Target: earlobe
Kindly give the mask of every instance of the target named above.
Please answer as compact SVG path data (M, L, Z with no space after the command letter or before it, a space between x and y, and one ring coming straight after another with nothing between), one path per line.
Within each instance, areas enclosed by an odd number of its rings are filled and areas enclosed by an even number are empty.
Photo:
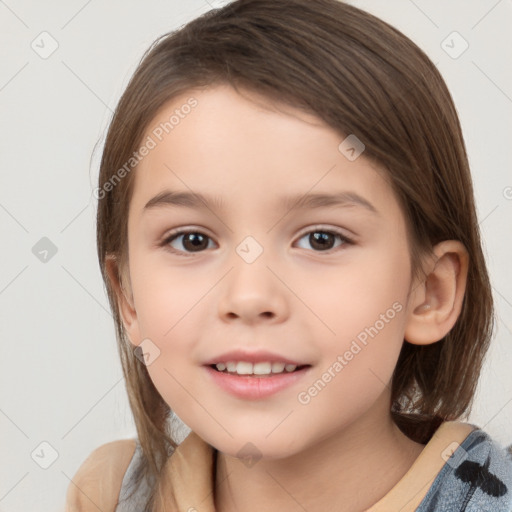
M409 301L407 324L404 335L405 340L412 344L423 345L431 344L441 340L451 330L460 314L465 293L469 260L467 251L461 242L453 240L448 240L439 243L433 249L433 260L428 264L424 281L416 285Z
M115 256L110 254L106 256L105 262L106 272L112 288L115 292L119 311L124 327L126 333L129 338L132 345L137 346L137 341L140 337L139 333L137 315L134 305L133 296L129 280L129 276L125 275L123 280L122 269L119 268L119 262Z

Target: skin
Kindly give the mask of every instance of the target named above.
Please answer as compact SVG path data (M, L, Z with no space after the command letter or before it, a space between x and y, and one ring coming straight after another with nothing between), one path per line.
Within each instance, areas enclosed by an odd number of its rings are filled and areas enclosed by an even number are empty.
M425 344L439 341L452 327L461 309L468 263L464 247L457 241L446 241L436 246L432 257L425 259L426 280L412 282L405 218L383 172L362 155L351 162L337 149L344 137L317 118L245 91L242 96L227 85L188 92L163 106L147 130L146 137L192 95L199 103L138 165L128 219L129 260L123 284L116 281L115 260L108 260L109 273L118 294L124 325L134 347L148 337L161 353L147 368L157 389L176 414L206 441L219 450L215 499L217 510L225 512L324 510L349 511L365 510L384 496L407 471L424 447L406 437L392 422L389 409L391 379L404 338L412 343ZM231 349L244 347L270 350L311 365L308 375L292 386L262 401L237 399L213 384L202 364ZM299 403L298 394L308 389L345 352L360 332L374 324L395 302L402 308L308 404ZM285 208L280 195L336 191L354 191L376 207L377 215L357 204L301 210ZM222 197L224 208L194 208L166 205L144 211L144 205L164 189L190 191ZM174 228L190 228L209 237L198 253L185 235L161 245ZM249 235L264 249L252 264L243 260L235 249ZM332 234L327 251L315 246L308 234L320 231L338 232L354 241L348 244ZM235 454L250 441L262 457L249 468Z

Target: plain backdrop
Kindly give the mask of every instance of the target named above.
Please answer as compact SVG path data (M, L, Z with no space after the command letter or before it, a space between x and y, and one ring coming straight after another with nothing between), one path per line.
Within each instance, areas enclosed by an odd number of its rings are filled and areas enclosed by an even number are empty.
M136 436L116 348L113 324L96 257L95 236L96 201L92 195L97 179L99 150L94 147L101 139L119 97L144 50L157 36L179 27L222 2L163 0L78 0L58 1L0 0L0 225L1 241L0 290L0 332L2 352L0 360L0 512L61 510L70 478L92 450L106 441ZM470 420L505 444L512 443L512 279L510 274L512 201L512 66L512 0L396 0L390 1L364 0L351 2L396 26L424 49L442 73L453 95L461 119L473 174L478 211L499 319Z

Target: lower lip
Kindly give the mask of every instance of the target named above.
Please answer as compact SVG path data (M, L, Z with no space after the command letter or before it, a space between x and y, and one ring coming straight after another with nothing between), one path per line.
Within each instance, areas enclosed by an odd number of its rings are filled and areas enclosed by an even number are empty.
M293 372L284 372L280 374L271 374L267 376L237 375L230 374L218 371L208 366L204 366L216 384L224 390L239 398L256 400L266 398L277 393L282 390L291 386L303 378L311 367L307 366Z

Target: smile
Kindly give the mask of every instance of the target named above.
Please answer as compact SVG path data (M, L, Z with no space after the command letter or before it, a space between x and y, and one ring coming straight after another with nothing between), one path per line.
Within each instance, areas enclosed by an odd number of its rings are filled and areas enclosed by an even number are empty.
M298 368L302 368L302 366L298 366L294 364L289 364L282 362L261 362L253 363L245 361L230 361L225 363L218 363L211 366L220 372L241 375L261 375L261 376L273 374L280 374L286 372L293 372Z

